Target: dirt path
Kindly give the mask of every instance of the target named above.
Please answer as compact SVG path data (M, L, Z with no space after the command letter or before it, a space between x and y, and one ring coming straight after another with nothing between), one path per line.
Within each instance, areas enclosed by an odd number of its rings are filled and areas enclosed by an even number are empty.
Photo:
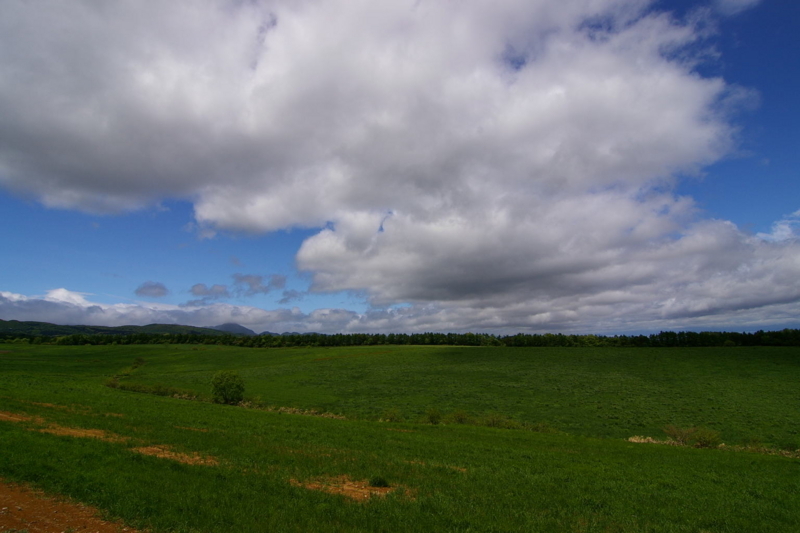
M128 528L121 524L102 520L97 510L85 505L70 502L60 497L47 495L39 491L33 490L22 485L8 482L0 478L0 532L58 533L69 531L77 533L118 533L122 532L137 533L136 529Z

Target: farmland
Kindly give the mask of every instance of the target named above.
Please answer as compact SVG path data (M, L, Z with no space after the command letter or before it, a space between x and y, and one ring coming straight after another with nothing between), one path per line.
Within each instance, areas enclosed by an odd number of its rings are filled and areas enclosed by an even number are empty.
M88 503L131 526L159 531L731 531L797 531L800 521L800 460L776 454L798 448L800 362L796 348L766 347L702 348L530 348L415 346L255 349L208 345L60 346L9 344L0 346L0 439L0 478L23 482ZM718 432L727 450L628 443L633 435L663 439L665 425L702 427ZM217 370L235 370L243 377L251 409L210 403L210 382ZM177 390L196 401L123 390L125 386L145 390ZM290 415L286 411L326 413L337 417ZM730 450L745 447L769 449L773 454Z

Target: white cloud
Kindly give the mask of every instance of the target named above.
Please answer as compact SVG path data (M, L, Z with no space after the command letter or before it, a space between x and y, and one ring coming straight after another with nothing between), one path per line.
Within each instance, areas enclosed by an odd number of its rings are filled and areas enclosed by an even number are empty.
M461 3L457 10L448 4L410 2L218 2L200 4L151 2L119 3L101 8L90 2L4 3L0 10L0 111L3 115L0 179L9 187L37 195L49 205L97 211L135 208L170 195L196 199L198 221L226 228L272 230L294 225L320 225L345 213L383 208L422 211L473 202L480 184L533 194L616 185L638 186L680 170L690 170L719 157L729 141L731 128L711 110L726 88L720 80L699 78L681 63L663 56L696 40L692 27L678 25L663 15L642 15L643 0L611 0L552 2L509 1L490 6L476 1ZM524 66L517 71L504 59L511 49ZM608 31L584 25L602 18Z
M758 233L757 237L769 242L781 242L793 240L797 240L800 235L797 228L800 228L800 210L799 210L780 220L773 223L770 234Z
M715 0L714 3L715 7L724 15L734 15L741 12L756 6L762 1L760 0Z
M62 288L49 290L43 299L43 300L48 302L61 303L84 307L91 305L85 297L92 294L72 291ZM19 299L19 295L15 296Z
M500 3L388 1L137 2L102 5L80 1L31 3L11 0L0 9L0 184L38 197L47 205L91 211L131 210L170 196L193 200L198 227L208 235L219 229L270 231L296 226L325 227L298 250L298 265L312 275L314 291L358 290L379 307L410 301L412 307L364 315L326 311L301 317L302 324L339 324L342 328L377 327L448 329L507 327L558 329L606 324L623 328L700 317L763 320L769 308L780 318L796 298L797 243L780 241L781 229L755 240L725 222L699 220L690 199L672 194L673 181L723 157L735 146L736 129L730 114L742 90L694 71L706 30L651 10L646 0L508 0ZM201 296L187 318L251 308L205 304L228 291L196 286ZM255 292L283 288L281 282L241 281ZM755 3L729 0L717 5L731 13Z

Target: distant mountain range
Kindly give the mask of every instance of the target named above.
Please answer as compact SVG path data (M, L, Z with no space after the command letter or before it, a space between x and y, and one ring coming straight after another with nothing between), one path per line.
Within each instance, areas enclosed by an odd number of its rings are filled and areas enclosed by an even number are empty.
M211 329L235 335L255 336L257 334L253 331L239 324L233 323L225 323L225 324L214 326Z
M317 334L308 332L307 333L291 332L276 333L268 331L257 333L250 329L236 323L228 323L212 327L211 329L234 335L251 336L287 336L310 335Z
M253 331L237 324L225 324L211 328L165 324L151 324L143 326L130 325L114 327L78 325L60 325L43 322L8 320L0 320L0 335L14 334L32 336L59 336L79 334L90 335L100 334L117 335L130 335L139 333L156 334L184 334L207 335L256 335Z
M105 334L110 335L131 335L139 333L156 334L187 334L217 336L225 335L246 336L292 336L311 334L294 332L275 333L267 331L258 334L252 330L236 323L227 323L211 327L199 327L182 325L160 324L151 324L143 326L130 325L113 327L78 325L60 325L44 322L7 320L0 320L0 336L13 335L36 336L48 337L80 334L87 335Z

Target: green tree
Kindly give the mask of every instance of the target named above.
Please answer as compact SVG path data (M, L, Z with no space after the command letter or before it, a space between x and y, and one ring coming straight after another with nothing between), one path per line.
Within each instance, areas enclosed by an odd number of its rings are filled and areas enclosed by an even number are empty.
M240 403L244 397L245 383L238 373L231 371L219 371L213 377L211 382L213 402L234 405Z

